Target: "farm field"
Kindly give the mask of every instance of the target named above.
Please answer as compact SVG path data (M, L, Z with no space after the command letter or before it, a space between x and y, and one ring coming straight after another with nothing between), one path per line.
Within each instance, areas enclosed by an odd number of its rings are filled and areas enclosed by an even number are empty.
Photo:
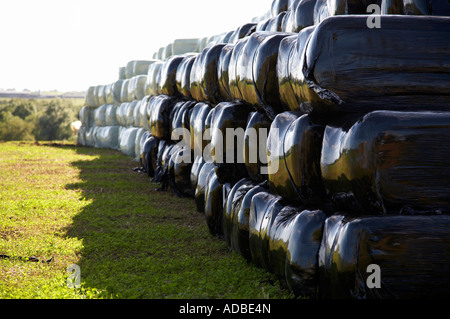
M169 192L159 192L148 176L131 170L139 164L118 151L75 146L73 143L1 142L0 147L0 256L0 299L107 299L111 298L130 299L260 299L293 299L292 295L282 287L275 277L247 262L238 254L230 250L225 241L210 235L203 215L197 212L193 199L179 198ZM69 287L67 279L73 275L66 272L70 265L77 265L81 276L79 288ZM33 257L40 262L31 262L28 257Z

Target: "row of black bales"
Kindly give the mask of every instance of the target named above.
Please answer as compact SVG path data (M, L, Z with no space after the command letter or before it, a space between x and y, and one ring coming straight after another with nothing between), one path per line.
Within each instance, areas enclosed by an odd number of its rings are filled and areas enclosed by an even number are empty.
M425 298L450 296L450 204L450 18L438 15L449 8L437 1L336 1L336 16L344 3L348 14L364 14L368 4L378 2L386 13L406 14L422 10L428 16L382 15L380 29L367 28L367 15L345 15L320 18L328 1L273 1L272 10L279 13L275 17L259 23L249 23L228 34L225 42L206 47L201 53L173 56L164 61L157 79L159 95L148 97L147 111L150 130L142 136L140 164L150 177L164 189L172 189L177 195L193 198L212 235L224 238L231 248L256 265L276 274L294 294L318 298ZM381 287L372 289L367 284L369 264L377 264L381 270ZM236 137L226 129L242 130L243 135ZM220 161L216 155L220 153L233 161ZM228 139L234 139L234 149L226 148ZM258 133L256 143L252 136L255 128ZM257 160L249 160L257 153Z

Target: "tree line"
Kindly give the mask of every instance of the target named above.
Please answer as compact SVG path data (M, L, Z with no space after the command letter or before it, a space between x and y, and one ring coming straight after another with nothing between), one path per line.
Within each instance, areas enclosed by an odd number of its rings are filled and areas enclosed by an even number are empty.
M71 128L71 123L78 120L79 112L84 104L84 99L63 99L59 98L47 99L34 99L6 98L0 100L0 141L13 141L32 140L42 141L65 140L75 140L76 138Z

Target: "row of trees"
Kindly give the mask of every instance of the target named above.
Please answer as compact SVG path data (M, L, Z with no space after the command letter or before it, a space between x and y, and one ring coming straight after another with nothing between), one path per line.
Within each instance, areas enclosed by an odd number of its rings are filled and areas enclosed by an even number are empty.
M36 140L40 141L61 140L73 140L75 137L71 128L71 123L78 120L78 115L81 108L84 104L84 99L63 99L59 98L49 99L23 99L14 98L10 99L0 99L0 141L23 140Z

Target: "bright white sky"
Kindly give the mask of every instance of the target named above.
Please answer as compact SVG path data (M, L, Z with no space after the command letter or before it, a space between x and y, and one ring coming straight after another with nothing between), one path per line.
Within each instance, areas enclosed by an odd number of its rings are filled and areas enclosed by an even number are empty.
M118 79L118 69L129 61L137 59L151 59L155 51L179 38L200 38L234 30L244 23L251 22L252 18L264 15L270 8L273 0L120 0L0 0L0 89L14 88L19 91L24 89L35 90L83 91L92 85L112 83Z

